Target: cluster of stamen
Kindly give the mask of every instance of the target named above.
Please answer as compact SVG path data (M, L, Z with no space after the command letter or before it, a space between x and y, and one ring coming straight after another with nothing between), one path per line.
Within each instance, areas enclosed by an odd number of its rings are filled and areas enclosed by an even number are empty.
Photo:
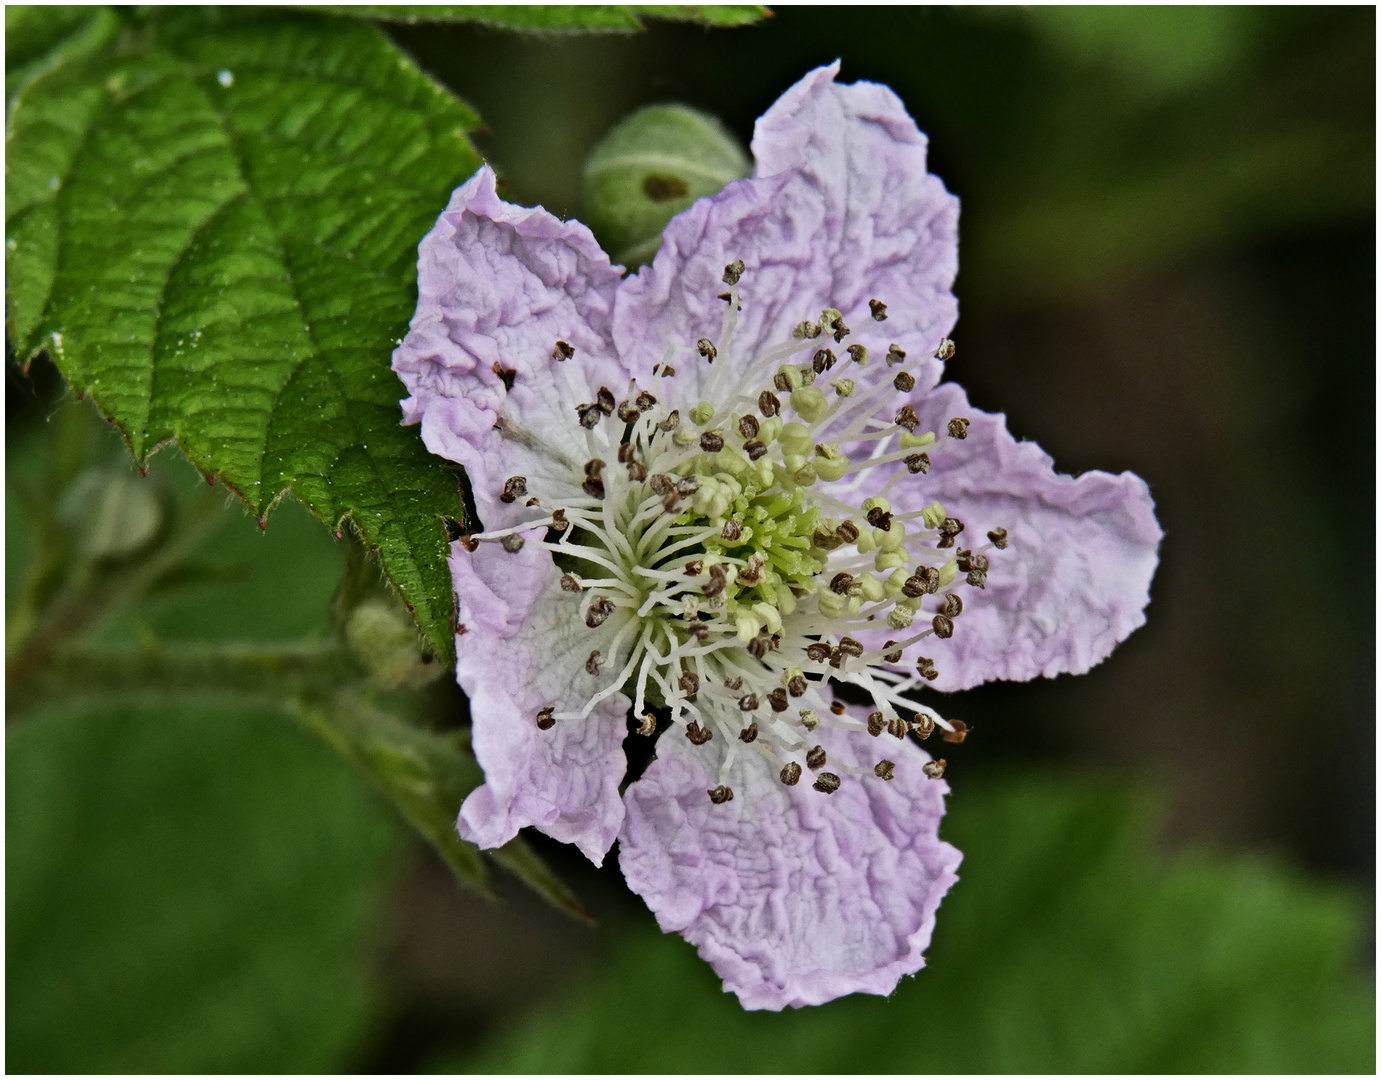
M702 338L682 349L689 362L710 365L706 398L683 415L634 382L620 400L608 386L573 407L584 461L572 464L570 480L525 499L533 520L466 539L500 541L510 552L532 542L548 550L564 573L560 582L601 642L584 666L601 684L580 710L543 707L535 718L539 729L582 719L611 694L627 691L643 735L657 731L656 708L697 747L719 737L727 748L710 801L728 803L735 759L743 754L767 757L784 785L795 786L809 771L815 790L830 795L850 776L891 780L898 765L882 753L871 769L832 763L813 733L820 727L866 731L875 738L925 739L938 728L947 741L962 741L967 729L906 695L939 675L932 658L903 654L929 637L950 638L965 609L963 588L985 588L990 550L1007 548L1007 532L994 527L984 544L963 547L969 528L936 501L912 513L896 511L886 496L895 483L919 482L947 442L967 438L969 420L951 417L943 432L924 431L912 404L903 404L889 422L878 415L889 399L916 387L906 352L893 343L883 361L895 374L865 392L844 371L869 363L868 351L834 308L798 324L789 338L754 359L735 354L742 261L725 268L727 306L718 341ZM849 684L872 706L865 722L852 717L828 687ZM859 503L840 494L841 482L869 472L887 479ZM497 495L506 504L528 497L535 481L513 475ZM884 626L898 637L871 651L852 635ZM743 374L775 368L770 385L749 385ZM866 318L879 323L887 318L887 304L873 299ZM653 371L674 378L673 348ZM942 776L946 762L938 758L922 766L931 778ZM575 349L558 340L552 359L568 361ZM955 346L946 338L931 355L948 359ZM501 432L536 439L502 420Z

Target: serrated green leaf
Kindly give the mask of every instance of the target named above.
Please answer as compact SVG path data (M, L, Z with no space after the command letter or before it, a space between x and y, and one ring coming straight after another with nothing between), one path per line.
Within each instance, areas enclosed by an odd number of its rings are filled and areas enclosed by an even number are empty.
M442 518L461 516L454 478L399 421L400 384L389 368L389 356L415 306L415 247L450 194L480 163L465 134L478 124L474 113L428 79L379 32L364 23L303 15L171 9L147 25L123 30L120 48L99 48L53 65L20 88L10 111L6 205L9 327L22 358L47 347L67 379L118 424L138 459L173 440L206 475L214 474L262 517L286 488L329 524L352 519L411 608L438 657L451 656L453 607Z
M885 999L859 994L816 1008L746 1013L689 944L649 927L627 938L598 982L584 984L563 1003L509 1031L478 1059L436 1061L439 1071L612 1073L749 1072L979 1073L1374 1072L1374 1004L1371 989L1349 970L1356 959L1360 908L1352 898L1257 863L1200 856L1183 857L1167 868L1147 853L1147 809L1123 790L1084 783L1024 782L954 794L945 832L965 853L959 881L941 907L926 967Z
M480 5L362 5L356 6L332 5L316 9L339 15L405 24L436 22L471 22L514 30L543 33L578 32L630 32L643 29L643 20L649 18L729 27L747 25L762 19L768 13L765 8L755 5Z

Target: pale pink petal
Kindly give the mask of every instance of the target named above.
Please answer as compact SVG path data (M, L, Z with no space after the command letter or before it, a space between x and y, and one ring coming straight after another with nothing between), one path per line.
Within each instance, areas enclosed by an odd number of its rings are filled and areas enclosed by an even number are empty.
M620 865L630 886L646 900L664 931L680 933L693 943L747 1009L769 1009L818 1004L850 992L889 994L902 976L921 969L941 899L956 879L960 853L937 837L947 786L921 772L927 756L911 742L823 728L816 732L833 762L845 761L870 768L885 756L897 763L894 780L851 776L830 796L812 789L810 772L793 788L780 783L776 766L754 755L733 773L734 800L715 806L706 793L717 784L717 741L697 748L677 733L668 733L658 744L656 760L626 794L628 813L620 839Z
M585 626L581 597L561 591L550 554L531 545L511 554L497 544L483 544L472 554L457 543L450 559L464 631L456 637L457 677L470 699L473 748L487 781L464 802L458 824L461 836L487 849L512 840L521 827L532 826L559 840L575 844L597 865L614 840L625 813L617 790L626 768L623 749L629 698L614 692L584 720L562 720L546 731L536 727L537 712L547 706L559 711L579 708L612 680L629 649L612 645L618 625L612 620L596 630ZM600 676L588 675L584 663L594 649L603 649L607 661Z

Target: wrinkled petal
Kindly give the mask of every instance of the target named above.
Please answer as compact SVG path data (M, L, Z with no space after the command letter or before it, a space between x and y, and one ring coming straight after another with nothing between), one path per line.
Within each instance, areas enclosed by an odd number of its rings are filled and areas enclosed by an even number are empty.
M609 342L614 298L621 275L583 224L562 221L543 209L517 207L496 197L494 173L486 165L454 193L448 207L419 247L419 302L409 333L394 353L393 366L412 396L403 401L405 422L421 422L424 442L430 450L465 466L483 524L489 529L516 523L522 510L496 500L508 475L542 478L580 468L563 461L561 447L572 439L551 436L567 429L578 432L574 404L593 399L595 389L605 384L621 396L629 381ZM562 364L551 359L558 339L573 345L576 356ZM493 429L501 415L519 427L516 438Z
M985 590L961 587L966 605L950 640L926 639L918 650L934 659L940 675L933 685L942 690L959 690L993 679L1022 680L1065 673L1082 674L1108 656L1115 646L1143 624L1162 535L1147 484L1135 474L1092 471L1075 478L1056 472L1052 458L1033 442L1016 440L1006 429L1005 416L975 409L960 386L945 382L915 405L923 427L943 432L950 417L966 417L971 421L965 441L948 439L930 454L934 465L927 476L902 477L890 494L894 509L913 509L939 498L948 513L966 523L956 547L977 550L989 543L986 533L998 526L1009 530L1010 547L986 552L991 564Z
M531 546L512 554L496 544L483 544L472 554L457 543L450 559L464 631L456 637L457 679L471 700L472 745L487 781L466 798L457 824L462 837L487 849L512 840L521 827L532 826L560 841L574 843L598 865L617 834L625 813L617 788L627 767L623 751L629 698L618 692L608 697L584 720L559 721L549 730L538 729L535 719L540 708L577 709L607 682L629 652L626 644L614 649L614 620L595 630L584 625L580 600L559 590L559 574L549 553ZM583 666L592 649L602 649L608 659L601 677L590 676Z
M878 361L893 342L919 357L933 351L957 319L957 303L950 289L957 270L957 200L925 169L926 141L894 93L877 84L836 85L837 64L816 70L791 89L758 121L753 146L757 161L754 178L728 185L720 194L697 202L667 225L662 247L651 266L625 281L616 303L614 337L624 361L643 378L671 352L680 400L712 399L710 382L728 365L747 385L767 384L780 361L764 361L765 348L788 340L797 322L817 318L824 307L837 307L859 340ZM695 342L702 337L721 343L726 304L719 297L725 264L741 257L746 264L731 352L708 365L695 354ZM938 381L941 365L933 360L916 373L924 389ZM874 323L867 302L874 297L888 303L888 320ZM833 344L824 338L804 348Z
M750 1010L819 1004L849 992L889 994L902 976L921 969L940 901L957 877L960 852L937 837L947 786L922 774L926 755L911 742L823 728L817 733L832 761L847 760L871 768L884 754L898 763L893 781L848 777L832 796L813 790L808 772L794 788L781 784L774 767L759 757L735 772L733 801L714 806L706 794L716 783L717 756L671 732L659 741L656 760L626 794L628 814L620 840L620 865L631 888L645 899L664 931L684 934Z

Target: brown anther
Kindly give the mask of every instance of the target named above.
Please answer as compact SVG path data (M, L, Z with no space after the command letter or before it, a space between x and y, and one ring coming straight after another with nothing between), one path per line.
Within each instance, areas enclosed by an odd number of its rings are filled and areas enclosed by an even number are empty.
M854 579L852 575L846 572L840 572L833 577L830 583L829 587L832 592L841 595L847 594L848 590Z
M812 362L812 367L816 374L820 374L828 370L832 369L836 362L836 357L832 350L828 348L824 348L817 351L814 355Z
M743 682L742 677L735 677L723 680L723 685L730 690L738 690L742 688Z
M733 799L733 793L732 789L724 785L720 785L707 792L712 803L716 805L720 805Z
M831 794L839 788L840 784L840 778L835 774L828 772L823 772L818 775L812 786L816 790L826 794Z
M945 769L947 763L945 759L936 759L926 762L923 766L923 771L930 779L939 779L943 776Z
M826 752L822 746L816 745L809 750L807 754L806 761L807 767L813 770L817 770L821 768L826 764L827 758Z
M942 737L943 741L953 743L960 743L964 742L968 732L968 727L963 721L957 720L950 720L953 730L947 730L942 732Z
M986 574L990 567L988 559L980 553L970 555L969 566L966 570L976 570Z
M737 284L745 270L745 265L743 259L736 259L724 268L723 280L725 284L732 285Z
M551 528L563 530L567 528L569 523L565 515L565 510L562 508L557 508L552 511L552 523Z
M838 536L833 532L826 532L817 528L813 535L813 542L814 546L825 551L829 551L841 546L842 542Z
M586 462L584 468L585 475L588 477L597 478L601 477L605 462L601 459L595 458Z
M786 690L779 686L768 693L767 698L770 707L773 712L785 712L789 705Z
M755 659L762 660L772 647L772 639L762 635L759 635L750 640L747 646L749 652Z
M601 386L597 392L596 397L596 403L602 413L607 416L613 413L615 406L615 398L612 392L607 387Z
M954 629L954 625L951 619L947 616L943 614L936 614L932 620L932 626L936 635L942 639L946 639L952 636Z
M867 718L867 729L870 735L877 738L886 728L886 722L883 713L879 711L872 711Z
M680 421L680 414L679 409L672 409L664 419L657 424L658 429L665 432L669 432L679 427ZM664 371L664 374L670 373Z
M927 453L922 452L910 455L904 459L909 473L913 474L922 473L928 473L931 463L930 459Z
M742 536L743 530L742 524L735 519L728 519L724 524L721 530L721 539L731 542L737 540Z
M685 734L688 740L695 745L702 745L712 739L713 735L712 731L701 727L696 721L692 720L687 725Z
M587 477L582 484L582 489L593 498L601 500L605 498L605 486L601 478L594 477Z
M687 624L687 629L690 634L695 637L698 642L703 643L707 641L709 636L709 630L707 624L698 620L694 620Z
M807 681L803 675L794 675L788 681L786 689L789 694L793 697L799 697L804 695L808 687Z
M999 527L988 532L987 536L994 546L1000 550L1006 549L1009 544L1009 538L1008 531L1004 528Z
M641 411L646 412L658 403L656 397L647 390L639 391L634 403Z
M757 461L767 453L767 448L764 443L757 439L753 439L744 444L743 449L748 455L751 461Z
M800 339L812 339L818 337L822 331L819 325L808 320L800 323L793 329L793 337Z
M963 602L961 597L954 593L950 592L945 594L945 602L942 610L944 615L952 619L957 617L962 613L963 607Z
M936 727L933 717L925 713L918 712L914 716L911 726L912 733L922 740L927 739Z
M664 497L675 492L674 484L670 477L665 474L652 474L647 481L650 490L659 497Z
M595 628L603 624L614 611L616 607L611 600L606 597L599 597L587 609L585 619L587 627Z
M893 651L884 653L883 658L885 662L896 664L901 662L903 654L902 649L897 649ZM889 640L884 643L883 649L888 649L897 644L894 640Z
M586 403L577 406L576 409L581 426L587 429L593 429L598 423L602 417L603 413L597 404Z
M955 554L955 560L957 568L961 572L967 573L972 568L970 560L972 555L971 549L958 549Z
M707 597L714 597L723 592L727 584L727 574L722 565L717 564L709 568L709 580L702 588L702 593Z
M920 423L913 406L907 404L898 410L894 418L894 423L910 432L914 432Z
M846 714L846 707L844 703L836 700L832 702L829 708L832 714L841 716Z
M976 569L972 569L966 576L966 582L971 586L983 589L986 587L986 572Z
M952 517L945 517L938 527L938 530L942 535L952 537L960 534L966 529L963 520Z
M540 506L540 500L535 496L527 499L524 505L527 507L533 507Z
M538 711L535 718L536 726L541 730L549 730L556 722L554 716L554 708L550 706L546 706Z
M709 339L701 337L696 343L696 348L698 353L712 363L717 355L717 349Z
M855 639L847 636L840 639L839 649L846 654L857 658L862 656L864 651L862 644Z
M958 440L966 439L970 422L967 418L955 417L948 422L947 430L949 435Z
M635 483L643 481L647 475L646 467L636 460L629 460L626 466L630 480Z
M717 299L727 302L733 301L732 293L728 292L723 292L718 294L717 295Z
M683 671L679 678L678 682L679 688L689 697L694 697L698 692L700 684L699 676L695 673L690 671Z
M887 317L887 304L877 299L870 299L868 302L872 318L876 321L884 321Z
M923 592L932 594L938 591L939 583L939 569L932 567L917 567L913 577L921 581Z
M637 420L641 414L641 410L636 406L626 400L617 405L616 413L619 419L626 423L631 423Z
M676 375L676 368L670 364L666 364L662 366L661 377L670 377Z
M909 372L902 371L897 373L894 379L894 386L898 391L906 393L912 391L915 386L915 379Z
M573 357L576 349L564 340L557 340L553 351L551 355L552 359L559 362L563 362Z
M797 762L791 762L783 767L780 774L780 778L783 783L788 786L793 786L798 783L802 774L802 768Z
M699 480L694 476L689 476L678 480L675 484L675 493L683 497L689 497L699 490Z
M650 737L655 734L656 728L656 717L650 712L645 712L640 719L639 725L637 729L638 734L645 737Z
M702 450L713 453L722 450L724 446L724 441L722 436L715 432L711 431L707 431L700 436L699 444Z
M847 519L837 526L834 531L836 536L840 538L845 544L851 544L857 540L859 535L859 529L851 520Z
M511 391L515 381L517 373L516 369L508 368L504 367L500 362L496 361L492 365L492 370L504 385L507 391Z
M938 677L938 671L931 658L919 657L917 663L917 674L931 682Z
M850 328L839 319L836 323L833 335L836 343L841 343L851 332Z
M888 720L887 731L894 737L898 739L904 738L908 729L907 723L899 716L895 716Z
M501 541L501 545L505 551L511 554L515 554L522 549L525 543L525 539L520 535L515 533L504 536Z
M741 730L739 734L740 740L745 743L752 743L757 739L759 732L757 724L753 722L746 728Z
M513 476L506 479L499 501L506 503L512 503L518 498L526 494L526 478L522 476Z
M763 577L764 561L761 556L755 553L749 556L744 567L739 571L736 579L738 583L750 587L759 584Z
M817 663L823 662L828 659L832 651L830 646L822 642L814 642L807 647L806 652L809 659Z
M866 347L860 344L854 344L849 346L846 350L853 362L859 364L865 363L867 358L867 351Z
M773 383L775 388L780 391L788 393L791 389L791 385L788 377L785 372L780 371L774 376Z
M877 764L874 769L874 774L885 781L891 781L894 775L895 763L889 760L884 759Z
M846 659L846 653L840 649L836 648L832 650L829 660L830 666L837 669L842 669Z
M906 352L899 347L896 343L891 343L886 358L886 363L890 366L898 365L904 362L906 357Z
M694 577L699 576L703 571L703 560L699 559L694 559L689 561L685 565L685 572L687 576Z
M738 706L741 711L748 712L754 711L759 707L760 703L758 696L754 693L749 693L740 698L738 702Z
M935 358L945 362L954 355L956 350L955 342L948 338L942 340L934 354Z
M575 576L569 573L564 573L560 579L560 586L563 591L574 593L578 593L582 591L581 587Z
M889 530L892 523L892 514L879 507L875 507L868 511L867 518L869 524L876 528L886 531Z
M598 675L603 659L602 652L595 650L589 654L585 663L585 669L587 673L593 676Z
M750 414L744 416L739 420L738 429L742 437L746 440L753 440L759 433L760 427L759 423L755 417Z
M763 390L758 397L758 408L764 417L771 417L780 414L780 399L770 391Z
M479 543L471 534L466 533L457 537L457 541L469 552L473 552L478 549Z
M902 584L902 591L905 596L912 599L918 598L927 592L924 581L916 575L912 575Z

